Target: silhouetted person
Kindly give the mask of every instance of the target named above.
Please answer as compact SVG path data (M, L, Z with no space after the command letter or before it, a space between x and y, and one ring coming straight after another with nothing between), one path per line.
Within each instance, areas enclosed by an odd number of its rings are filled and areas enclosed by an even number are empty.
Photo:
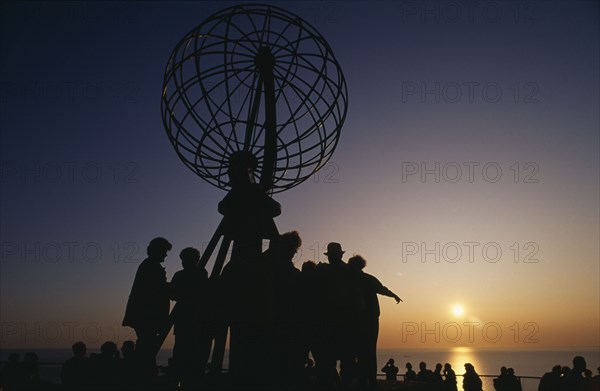
M444 390L449 391L457 391L457 383L455 371L452 369L451 364L447 363L445 363L444 368Z
M561 365L557 365L552 368L552 371L544 374L541 379L538 387L538 391L560 391L561 387Z
M23 374L24 378L23 387L25 389L34 389L41 388L42 384L39 372L39 358L35 352L28 352L24 354L22 366L23 366Z
M473 365L469 363L464 364L466 372L463 376L463 391L482 391L482 382L479 376L475 370Z
M100 346L101 354L90 357L90 364L92 375L92 379L94 386L99 386L102 388L113 388L118 386L120 381L120 370L121 366L119 354L119 351L116 344L111 341L106 341Z
M357 327L356 333L357 353L359 376L366 387L376 387L377 363L377 343L379 328L380 307L378 301L377 295L379 294L394 298L397 304L402 300L386 287L375 277L362 271L366 265L366 261L361 255L355 255L348 260L348 267L354 288L358 289L356 301L357 305L356 318L354 321Z
M268 312L273 319L272 328L273 332L270 338L273 354L270 358L272 362L271 368L275 370L275 379L279 386L292 386L300 384L302 380L306 359L304 342L301 336L302 332L301 293L302 286L301 273L293 264L293 259L302 242L298 232L292 231L283 234L276 238L271 240L267 256L268 268L268 284L270 288L272 307Z
M415 381L417 380L417 376L416 372L411 368L413 368L411 363L409 362L407 362L405 366L406 368L406 372L404 378L405 381Z
M442 374L441 372L443 367L441 363L437 363L434 372L433 370L433 375L432 379L434 384L439 388L442 385L443 381Z
M420 369L416 376L416 380L418 381L425 382L432 382L433 380L433 373L431 370L427 369L426 364L425 362L420 362L419 365L419 369Z
M72 349L74 356L66 361L63 365L61 372L61 381L63 386L70 388L81 388L90 385L90 365L89 360L86 356L86 344L80 341L73 344Z
M394 365L394 359L390 358L386 364L381 370L386 376L386 380L391 381L397 381L397 375L399 371L399 368Z
M563 387L564 390L573 391L581 391L586 390L586 383L583 377L583 373L586 369L586 363L585 359L581 356L575 356L573 359L573 366L564 380Z
M127 340L123 342L120 350L122 357L120 371L120 379L121 383L125 386L132 386L136 384L139 379L139 366L135 350L135 344L132 340Z
M206 346L209 341L205 341L201 334L201 316L207 314L201 314L203 300L205 300L208 276L206 270L199 266L200 253L196 248L189 247L182 250L180 254L183 270L176 272L171 281L172 299L177 302L174 318L174 329L175 341L173 352L175 371L183 386L187 386L197 383L199 376L204 373L209 352L206 351Z
M317 270L319 281L318 285L321 297L319 301L321 316L321 323L320 340L323 350L321 362L317 362L320 378L324 386L333 387L339 380L335 363L340 360L340 375L342 383L347 384L351 381L354 364L354 345L356 330L355 323L356 319L356 296L352 293L357 290L353 286L347 265L342 259L344 252L340 243L332 242L327 245L327 253L328 263L321 263L317 265Z
M508 368L507 371L507 386L506 391L522 391L522 387L519 378L516 377L514 373L514 369L512 368Z
M493 384L496 391L507 391L508 389L507 367L503 366L500 369L500 375L496 378L493 380Z
M138 267L127 305L124 319L122 325L134 328L137 338L137 356L143 369L144 376L151 377L156 375L156 363L155 356L159 349L158 335L168 322L170 305L169 290L165 269L161 264L165 259L172 246L167 240L161 237L157 237L151 241L147 248L148 257Z
M19 385L23 382L24 375L22 366L20 362L20 356L16 353L10 353L7 362L0 371L0 389L8 391L12 391L16 390Z

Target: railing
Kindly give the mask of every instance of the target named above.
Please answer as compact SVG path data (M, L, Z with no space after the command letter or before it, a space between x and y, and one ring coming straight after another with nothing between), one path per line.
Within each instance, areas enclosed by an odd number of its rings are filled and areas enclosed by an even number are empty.
M514 375L518 378L522 388L522 391L537 391L539 383L541 376L518 376ZM498 377L498 375L486 375L478 374L482 378L487 378L492 380ZM483 391L494 391L493 385L491 383L487 388L485 384L484 385ZM378 373L377 377L381 379L385 379L386 375L383 373ZM404 374L397 374L398 378L404 380ZM461 382L457 382L458 390L462 389ZM464 376L461 374L456 374L457 378Z
M60 376L59 367L62 367L63 363L47 362L40 362L38 365L40 369L40 377L44 380L48 380L53 382L60 383ZM523 391L536 391L541 377L537 376L516 376L520 381ZM494 379L498 377L498 375L486 375L478 374L482 378ZM485 387L484 385L484 391L495 391L492 385ZM385 373L378 373L377 376L380 379L385 379ZM404 380L404 374L398 374L398 379ZM53 370L57 370L56 374L48 376ZM0 368L4 366L5 361L0 361ZM458 382L458 389L461 390L461 382ZM457 378L462 377L462 374L456 374ZM223 372L227 372L226 368ZM53 369L49 371L50 367ZM42 369L46 368L46 370Z

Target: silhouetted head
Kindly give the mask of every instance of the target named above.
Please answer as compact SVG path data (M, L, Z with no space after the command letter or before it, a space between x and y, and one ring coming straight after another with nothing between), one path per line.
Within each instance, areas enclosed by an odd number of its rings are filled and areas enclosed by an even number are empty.
M106 342L102 344L100 349L103 356L111 358L117 357L118 353L118 349L116 344L114 342L110 341L106 341Z
M179 256L182 261L182 265L184 269L192 269L197 267L200 259L200 252L196 249L192 247L187 247L181 251Z
M292 231L283 234L276 238L271 240L270 244L270 248L273 252L275 256L277 261L290 261L294 256L301 245L302 242L298 232L296 231Z
M135 353L135 344L132 340L128 340L123 342L121 349L121 351L123 358L127 358L132 357Z
M424 362L420 362L419 365L420 370L426 370L426 363Z
M443 367L441 363L437 363L436 366L436 367L435 371L439 371L437 372L441 371L442 367Z
M358 255L354 255L348 260L348 264L350 268L354 270L359 271L365 268L367 263L365 259L362 256Z
M503 375L506 375L507 371L507 368L504 366L503 365L500 369L500 373Z
M411 370L412 368L412 364L409 362L407 362L405 366L408 370Z
M346 252L342 250L342 247L340 243L332 242L327 245L327 252L323 254L327 256L329 261L332 262L341 261L342 259L343 254Z
M304 273L311 273L315 272L317 267L316 263L310 260L305 262L302 265L301 271Z
M451 364L449 363L445 363L444 365L444 369L446 370L450 370L451 368Z
M167 255L167 252L171 250L172 246L170 242L166 239L162 237L158 237L151 240L147 248L147 253L150 258L158 261L163 262Z
M72 346L72 350L75 356L78 357L84 357L86 353L86 346L84 342L80 341L79 342L75 342Z
M388 364L389 364L393 365L395 362L393 358L391 358L388 360Z
M508 368L507 370L507 374L511 376L514 376L514 369L512 368Z
M575 356L573 359L573 370L577 370L582 371L586 369L586 362L583 356Z
M560 375L561 371L561 368L563 368L559 365L555 365L552 369L552 373L556 375Z
M583 372L583 377L586 378L591 378L592 376L592 371L589 369L585 369Z
M231 154L229 158L228 173L230 184L232 188L243 186L247 186L255 183L254 172L258 165L258 160L251 152L245 151L236 151Z
M464 363L465 370L468 372L473 372L474 370L474 366L470 363L466 363L465 365Z
M571 368L567 366L563 366L561 369L561 371L562 375L566 377L569 374L571 370Z

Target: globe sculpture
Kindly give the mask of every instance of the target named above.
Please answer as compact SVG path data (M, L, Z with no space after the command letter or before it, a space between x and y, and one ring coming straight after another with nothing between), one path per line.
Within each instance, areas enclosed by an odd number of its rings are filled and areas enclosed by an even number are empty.
M231 263L260 255L263 239L270 239L279 234L272 218L280 214L280 205L269 196L299 185L326 164L336 148L346 115L348 102L346 83L341 69L328 43L312 26L294 14L275 6L250 4L233 6L216 13L189 32L176 46L168 61L164 77L161 106L163 123L173 147L184 164L201 178L228 193L219 204L219 212L224 216L204 251L199 264L205 265L220 242L210 279L219 278L232 242ZM220 372L224 353L227 330L226 326L214 335L212 369ZM234 347L242 345L237 329L230 339L230 372L232 365ZM159 349L171 327L170 323L158 340Z
M330 47L322 36L310 25L294 14L277 7L265 5L243 5L228 8L211 16L188 33L176 46L169 59L164 78L162 98L162 118L169 138L178 155L185 165L204 180L224 190L232 188L227 175L230 156L237 151L248 151L258 159L257 172L266 191L277 193L298 185L326 164L335 150L346 114L348 100L345 80L341 69Z

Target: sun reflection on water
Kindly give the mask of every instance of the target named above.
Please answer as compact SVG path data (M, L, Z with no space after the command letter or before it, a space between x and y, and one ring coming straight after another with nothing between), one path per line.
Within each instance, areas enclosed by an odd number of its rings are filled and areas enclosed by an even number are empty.
M456 374L464 374L465 371L464 364L469 363L474 365L476 372L479 366L479 362L474 350L468 347L451 347L450 362Z

